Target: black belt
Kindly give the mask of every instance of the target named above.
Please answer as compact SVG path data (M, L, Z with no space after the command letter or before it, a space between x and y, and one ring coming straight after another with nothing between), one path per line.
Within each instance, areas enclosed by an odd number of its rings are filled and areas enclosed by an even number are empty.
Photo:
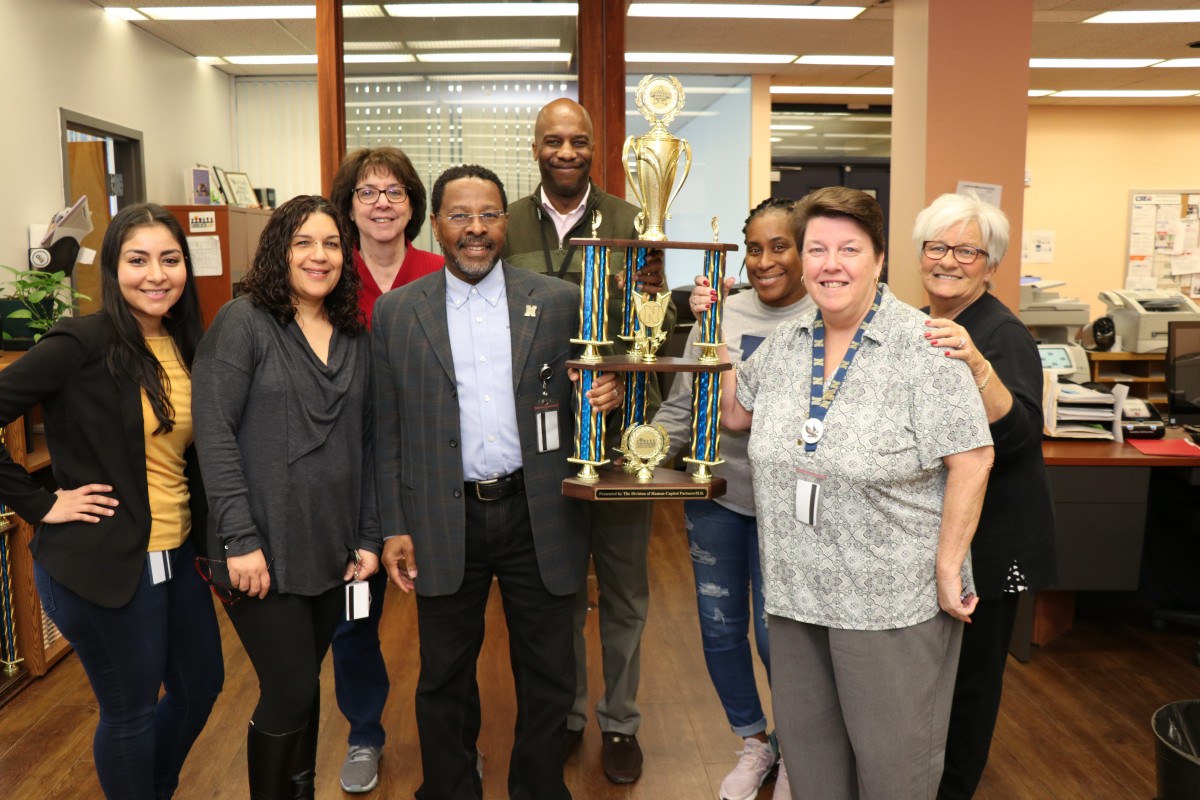
M500 500L525 491L523 471L519 469L507 476L481 481L468 481L464 483L468 497L473 497L481 501L487 502Z

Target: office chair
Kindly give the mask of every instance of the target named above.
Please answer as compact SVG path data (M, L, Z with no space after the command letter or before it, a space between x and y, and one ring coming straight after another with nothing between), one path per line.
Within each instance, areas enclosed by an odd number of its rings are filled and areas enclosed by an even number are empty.
M1200 629L1200 611L1184 609L1200 608L1196 577L1200 569L1200 468L1154 469L1150 486L1143 572L1144 585L1157 601L1176 608L1160 608L1152 613L1152 628L1162 631L1171 625ZM1200 638L1197 638L1193 655L1193 662L1200 667Z

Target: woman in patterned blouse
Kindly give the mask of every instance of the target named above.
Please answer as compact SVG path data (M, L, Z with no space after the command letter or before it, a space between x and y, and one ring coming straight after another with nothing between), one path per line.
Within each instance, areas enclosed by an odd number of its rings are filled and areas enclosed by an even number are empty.
M971 197L945 193L917 217L914 237L920 257L921 277L930 302L926 336L937 351L968 364L980 391L997 455L971 550L976 592L982 601L964 633L953 699L944 771L938 796L941 800L972 797L984 770L1000 702L1003 675L1020 592L1043 587L1055 581L1054 519L1048 479L1042 455L1042 370L1036 344L1023 323L986 289L1008 247L1009 224L1001 209Z
M926 347L924 315L896 299L878 280L884 261L883 214L875 200L859 190L837 187L816 190L797 205L793 223L808 291L817 308L779 327L738 370L723 375L722 418L729 429L750 429L749 451L758 510L772 656L774 710L782 753L800 795L823 798L934 798L940 780L951 696L963 626L976 607L968 555L992 460L991 442L979 390L966 366ZM694 310L704 310L710 300L701 288L693 293Z

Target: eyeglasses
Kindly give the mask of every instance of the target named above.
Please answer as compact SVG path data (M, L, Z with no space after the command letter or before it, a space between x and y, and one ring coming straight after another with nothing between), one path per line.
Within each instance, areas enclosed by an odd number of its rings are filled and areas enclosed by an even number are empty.
M388 202L394 204L403 202L408 199L408 191L407 187L397 185L381 190L371 187L361 187L354 190L354 193L360 202L367 204L375 203L381 194L386 198Z
M986 251L976 247L965 245L950 246L937 241L925 241L922 246L922 251L925 256L935 261L943 259L947 253L952 250L955 261L962 265L969 265L975 262L980 255L986 256L990 255Z
M493 211L476 214L456 213L444 215L439 215L447 224L453 227L465 227L469 225L473 219L478 218L485 226L490 227L498 224L509 215L505 212L498 212Z
M194 561L194 565L199 575L209 586L213 593L224 606L232 606L239 602L247 596L244 592L232 587L232 583L230 578L226 561L197 556ZM267 565L268 571L273 563L272 559Z

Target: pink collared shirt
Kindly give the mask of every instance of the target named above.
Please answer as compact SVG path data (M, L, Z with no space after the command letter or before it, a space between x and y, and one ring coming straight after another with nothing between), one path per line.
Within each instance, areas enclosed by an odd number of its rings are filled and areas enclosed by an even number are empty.
M590 183L578 206L574 209L565 214L560 213L549 201L543 189L539 189L540 199L542 207L549 215L555 226L560 245L569 231L578 223L585 213L590 193Z

